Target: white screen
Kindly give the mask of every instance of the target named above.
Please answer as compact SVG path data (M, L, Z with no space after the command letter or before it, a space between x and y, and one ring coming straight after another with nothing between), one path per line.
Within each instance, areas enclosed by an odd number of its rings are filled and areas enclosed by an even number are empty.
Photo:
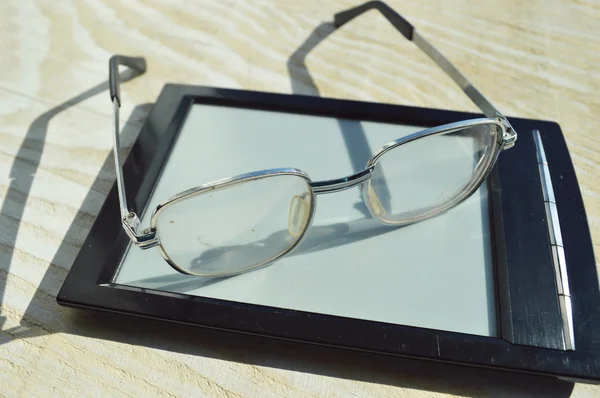
M397 229L383 228L368 215L358 188L318 197L313 223L297 249L265 268L225 279L203 278L179 274L164 261L156 248L143 251L136 247L130 247L114 280L118 284L275 307L487 336L496 336L496 319L487 190L484 186L469 199L445 214L424 222ZM214 180L258 170L286 167L298 168L309 174L313 181L344 177L362 169L373 152L386 143L421 129L417 126L343 120L332 118L194 104L188 115L142 220L142 227L149 227L151 215L157 204L182 191ZM435 146L427 156L437 156Z

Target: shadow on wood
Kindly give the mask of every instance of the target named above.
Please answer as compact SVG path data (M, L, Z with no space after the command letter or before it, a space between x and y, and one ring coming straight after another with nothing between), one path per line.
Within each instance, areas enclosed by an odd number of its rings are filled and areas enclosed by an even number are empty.
M1 238L2 251L0 255L0 309L6 292L8 277L15 254L15 246L22 219L34 180L43 154L45 141L50 123L54 117L96 95L108 91L108 80L52 108L35 118L28 128L23 141L15 156L10 173L10 182L0 212L0 224L3 231ZM83 242L82 232L87 234L94 220L88 209L94 208L99 192L106 191L100 188L114 183L114 161L111 153L106 159L73 220L45 274L38 285L31 301L24 313L20 326L8 329L4 328L6 317L0 311L0 345L17 338L31 337L51 333L53 322L39 317L49 312L58 314L64 310L56 304L55 296L66 276L66 269L56 264L71 264L75 258L77 242ZM125 142L133 142L139 131L140 120L144 120L151 108L151 103L137 106L123 127L121 134ZM120 74L121 80L126 81L138 76L135 71L128 69ZM67 165L74 168L78 165ZM108 135L111 128L107 128Z
M553 378L506 372L481 368L475 368L347 350L329 347L305 344L171 323L122 315L92 311L73 310L69 317L68 332L90 337L185 354L272 368L277 368L338 378L465 396L484 395L517 396L569 397L573 389L573 384Z

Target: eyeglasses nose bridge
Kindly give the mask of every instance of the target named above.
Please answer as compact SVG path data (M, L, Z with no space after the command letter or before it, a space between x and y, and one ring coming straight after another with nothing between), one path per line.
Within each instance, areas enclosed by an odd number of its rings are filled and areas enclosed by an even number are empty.
M333 193L345 190L361 184L371 178L375 165L373 165L359 172L346 177L336 179L313 182L309 183L315 195Z

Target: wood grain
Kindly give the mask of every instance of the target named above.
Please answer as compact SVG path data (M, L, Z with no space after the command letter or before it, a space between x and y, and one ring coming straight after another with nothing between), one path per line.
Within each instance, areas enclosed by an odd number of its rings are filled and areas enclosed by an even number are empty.
M477 108L429 61L373 11L332 34L306 54L297 49L310 37L314 41L332 31L325 23L336 12L357 4L356 0L298 1L68 0L6 0L0 3L0 238L0 396L386 396L503 395L530 396L569 395L572 385L482 371L459 370L441 364L428 369L419 363L376 361L330 349L300 348L284 343L268 342L113 316L79 312L59 307L54 299L115 177L110 151L111 108L106 85L108 57L115 53L146 56L149 67L147 74L124 85L122 112L125 142L130 145L164 83L171 82L279 92L318 93L322 96L473 111ZM598 118L600 111L600 5L596 0L415 1L389 1L465 73L507 115L558 121L565 133L585 201L595 252L600 255L600 176ZM573 396L600 395L600 388L575 384Z

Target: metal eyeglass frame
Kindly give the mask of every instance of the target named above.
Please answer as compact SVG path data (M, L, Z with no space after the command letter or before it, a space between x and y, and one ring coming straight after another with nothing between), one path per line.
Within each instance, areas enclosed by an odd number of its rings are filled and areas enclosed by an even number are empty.
M414 133L387 144L377 150L368 162L364 170L346 177L330 180L313 182L307 174L300 170L291 168L273 169L253 172L208 183L180 193L158 205L151 218L151 227L140 231L140 219L136 213L130 211L127 203L123 173L119 151L120 147L119 132L120 84L118 70L119 65L124 65L141 74L147 70L144 58L115 55L109 60L109 85L114 114L114 155L122 226L133 243L142 249L157 247L165 260L180 273L191 274L172 261L161 244L157 229L158 216L164 208L206 191L263 178L281 175L291 175L304 178L310 187L311 203L309 218L297 241L285 251L260 263L243 270L220 274L219 276L232 275L258 268L288 253L299 243L311 223L316 205L316 195L336 192L360 185L363 189L363 198L367 204L367 208L373 213L366 197L367 191L364 187L370 178L379 158L389 150L423 137L450 133L479 125L496 125L501 133L497 136L496 144L487 161L469 183L449 202L422 215L394 224L372 214L376 218L386 224L403 225L420 221L444 212L463 201L476 191L492 169L500 152L513 146L517 138L517 134L502 113L446 58L434 47L420 35L412 25L386 4L380 1L371 1L354 8L338 13L334 17L334 25L338 28L371 9L379 10L391 24L407 39L413 42L435 62L464 92L481 110L486 117L458 122L427 129ZM192 273L199 276L215 276L215 274Z

